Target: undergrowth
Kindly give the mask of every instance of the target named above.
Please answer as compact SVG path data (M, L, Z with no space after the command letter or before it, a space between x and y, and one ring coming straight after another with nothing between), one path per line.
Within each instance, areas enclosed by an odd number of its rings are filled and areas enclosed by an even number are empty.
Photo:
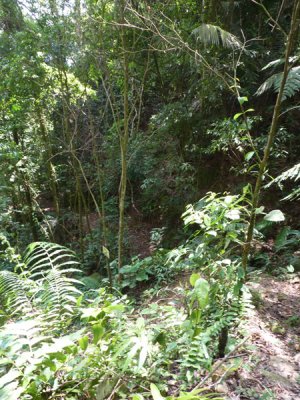
M101 400L113 395L117 398L148 399L200 399L219 398L203 388L192 392L195 386L211 368L216 358L225 354L228 336L237 341L236 331L251 304L248 290L243 284L243 274L237 249L241 245L245 224L246 211L245 204L247 195L246 190L242 196L220 195L210 193L195 205L188 206L183 218L185 224L191 233L190 238L183 244L170 252L158 249L152 256L143 260L135 259L132 264L122 268L123 282L118 289L84 287L74 253L59 245L51 243L37 242L30 245L22 258L14 253L7 241L3 243L2 262L14 263L14 271L2 269L0 273L0 286L2 327L0 331L0 395L2 400L29 399L83 399L94 398ZM155 277L161 286L165 285L171 275L184 270L189 271L189 283L180 289L180 301L160 304L153 301L135 308L129 297L120 293L120 289L128 287L133 288L149 276Z

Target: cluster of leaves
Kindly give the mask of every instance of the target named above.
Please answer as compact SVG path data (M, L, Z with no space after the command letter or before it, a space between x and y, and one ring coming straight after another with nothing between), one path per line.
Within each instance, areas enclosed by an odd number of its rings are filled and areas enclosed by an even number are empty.
M260 250L255 253L252 258L252 266L262 269L275 275L282 275L291 274L299 271L300 267L299 246L299 242L300 234L299 230L292 229L288 226L283 226L276 235L274 240L267 240L267 244L261 246L259 241L268 239L270 229L272 228L275 222L281 222L278 218L272 220L264 219L258 226L259 230L258 241L258 247Z
M15 271L0 271L0 291L4 324L0 331L0 346L1 368L0 388L1 398L11 400L16 394L21 399L53 399L63 395L73 399L93 397L102 400L114 392L121 398L150 399L165 398L159 393L168 391L167 385L163 383L172 380L185 391L195 380L195 373L209 369L218 351L218 337L222 331L238 323L245 303L240 295L241 291L240 279L242 275L238 260L228 258L235 244L240 243L239 235L244 225L244 206L245 196L221 196L211 193L194 206L189 206L184 216L185 224L198 227L183 247L174 250L167 256L160 250L150 259L135 261L132 266L124 267L125 283L131 284L132 274L136 274L136 282L142 281L149 267L156 275L160 264L171 271L188 266L195 271L191 276L188 289L181 288L177 302L167 305L151 304L147 307L134 309L126 297L108 293L104 288L96 290L90 289L83 294L78 288L80 283L71 277L78 269L73 253L58 245L40 242L29 246L22 260L9 250L8 255L15 262ZM207 399L215 397L200 390L192 392L182 392L177 398L169 395L168 399Z
M127 287L132 288L136 287L139 283L144 282L151 280L155 283L159 285L169 280L171 276L171 271L166 264L166 257L167 251L163 249L159 249L151 256L141 259L137 257L132 258L131 263L122 267L120 271L123 276L122 282L121 284L123 288Z

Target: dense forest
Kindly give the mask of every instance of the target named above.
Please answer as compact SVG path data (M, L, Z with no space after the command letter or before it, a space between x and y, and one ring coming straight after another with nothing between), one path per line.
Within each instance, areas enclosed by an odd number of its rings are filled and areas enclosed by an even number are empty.
M0 0L0 350L0 400L88 399L103 400L190 400L227 399L296 400L300 398L300 224L299 220L300 136L300 0Z

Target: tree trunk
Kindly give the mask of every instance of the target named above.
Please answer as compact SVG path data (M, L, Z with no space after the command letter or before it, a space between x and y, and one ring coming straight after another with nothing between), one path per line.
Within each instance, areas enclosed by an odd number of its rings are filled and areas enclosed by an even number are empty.
M118 246L118 259L119 279L121 279L120 271L122 264L124 239L125 219L125 204L127 180L127 151L129 135L129 62L127 50L125 21L125 0L120 0L118 3L119 12L120 36L123 53L123 78L124 82L123 87L123 128L120 132L120 141L121 163L121 176L119 188L119 223Z
M266 170L274 140L277 132L278 122L280 117L281 105L285 86L288 75L290 69L289 64L289 58L292 54L293 46L299 28L300 8L300 0L296 0L294 4L290 30L287 41L285 53L285 61L281 84L280 87L273 113L272 121L268 136L267 143L264 150L264 155L259 165L259 171L257 177L252 200L252 205L248 229L246 236L246 241L243 248L242 263L244 270L244 275L246 279L246 274L248 259L250 252L256 218L256 210L258 206L263 178Z
M41 133L45 148L46 152L46 158L45 162L47 167L48 180L49 180L53 203L55 208L56 216L59 217L60 211L58 193L56 181L55 170L51 160L53 156L51 146L44 116L41 110L38 107L37 114Z

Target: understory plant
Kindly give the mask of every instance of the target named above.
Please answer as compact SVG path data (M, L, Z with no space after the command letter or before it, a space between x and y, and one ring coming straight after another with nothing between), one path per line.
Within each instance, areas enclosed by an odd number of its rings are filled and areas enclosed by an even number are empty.
M210 193L194 205L189 205L183 216L184 222L191 235L185 244L170 252L167 257L162 253L145 261L151 271L169 269L170 273L188 268L191 272L187 288L180 288L176 300L170 303L151 303L147 306L134 308L127 297L121 295L115 288L111 294L104 289L80 291L80 282L72 277L79 272L74 254L64 247L55 244L39 242L30 245L22 258L15 259L15 271L0 271L0 293L3 312L3 326L0 331L0 389L1 399L14 400L17 393L18 399L55 399L61 397L69 399L95 398L101 400L115 393L118 398L156 398L165 398L158 393L168 393L169 389L164 382L175 381L177 387L183 390L182 394L168 399L205 399L214 398L199 391L187 392L211 366L215 357L225 355L228 331L239 324L243 310L249 306L247 291L241 284L243 276L238 250L241 246L242 237L245 227L247 192L246 188L242 196ZM141 261L136 260L133 265L124 268L142 268ZM151 383L155 384L159 389L155 390ZM158 264L153 266L156 259Z

